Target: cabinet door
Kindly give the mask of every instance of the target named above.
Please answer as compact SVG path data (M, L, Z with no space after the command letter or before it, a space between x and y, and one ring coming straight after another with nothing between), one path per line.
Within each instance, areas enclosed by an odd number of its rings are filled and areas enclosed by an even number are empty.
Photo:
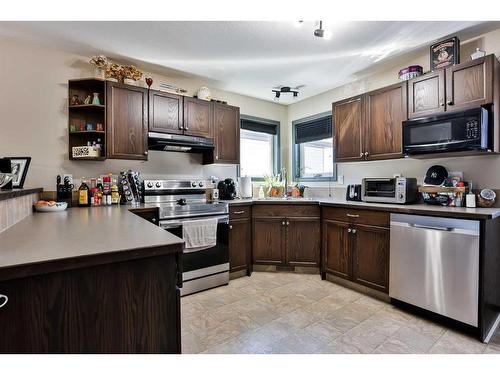
M364 118L363 114L364 110L364 97L360 96L332 104L332 108L334 119L334 125L335 133L334 142L336 153L336 162L348 161L363 160L364 156L364 150L362 149L363 141L363 134L362 129Z
M229 252L230 268L231 272L248 269L251 261L252 227L250 219L241 219L239 220L231 220L230 224L229 241Z
M222 163L239 164L239 155L240 141L239 137L240 129L240 115L238 107L215 103L214 108L215 158L215 163Z
M184 134L188 135L212 138L213 136L211 117L212 106L211 102L195 98L188 97L184 97Z
M461 110L482 105L493 103L493 61L494 55L488 55L483 58L471 61L451 67L446 70L446 98L447 110Z
M174 134L183 134L183 97L179 95L151 90L149 91L149 131Z
M107 139L107 146L108 158L147 160L147 143L148 121L147 106L148 101L147 90L143 88L111 82L107 82L107 130L108 134Z
M366 94L366 121L365 152L365 157L370 160L396 158L402 156L402 121L407 120L407 81L378 90Z
M345 278L350 279L351 275L350 243L349 242L350 230L349 224L345 223L328 220L323 220L323 271Z
M320 246L320 218L286 218L286 229L287 233L286 238L286 263L291 266L319 266Z
M253 263L258 264L280 265L284 263L283 260L284 256L283 252L285 218L270 218L254 218L252 227L253 233L252 247L253 249Z
M389 263L390 233L388 228L383 228L357 225L353 227L351 235L352 244L353 268L353 277L354 281L367 286L387 293L389 289Z
M410 80L408 82L408 114L409 118L413 118L425 116L432 114L436 114L445 111L445 70L439 70Z

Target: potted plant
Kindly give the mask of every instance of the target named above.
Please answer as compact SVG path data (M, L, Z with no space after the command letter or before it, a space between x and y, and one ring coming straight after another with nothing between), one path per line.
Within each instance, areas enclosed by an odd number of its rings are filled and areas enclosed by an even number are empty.
M280 175L278 174L276 175L265 175L264 177L264 181L266 188L268 198L269 197L279 197L283 195L284 190L283 183L280 179Z
M102 55L95 55L97 56L92 56L89 61L90 64L94 66L94 74L96 78L105 79L105 75L107 66L108 66L108 62L106 57Z

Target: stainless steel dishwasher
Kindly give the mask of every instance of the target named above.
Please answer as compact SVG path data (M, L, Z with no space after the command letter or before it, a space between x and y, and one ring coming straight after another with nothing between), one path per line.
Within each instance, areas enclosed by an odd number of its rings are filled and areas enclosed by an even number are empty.
M391 214L390 251L390 284L389 293L390 297L474 326L478 327L478 308L480 229L479 221L397 214Z

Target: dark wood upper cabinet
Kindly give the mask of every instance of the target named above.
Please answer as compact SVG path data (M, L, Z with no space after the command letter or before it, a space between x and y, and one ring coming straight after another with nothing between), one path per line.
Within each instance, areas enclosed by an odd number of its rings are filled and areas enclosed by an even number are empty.
M332 104L332 110L334 118L334 127L335 131L334 144L334 148L336 151L336 162L348 161L363 160L364 156L363 145L363 124L364 118L363 114L364 100L364 95L352 98Z
M413 118L425 116L438 113L445 111L445 70L439 70L434 72L426 74L408 81L408 117Z
M184 134L188 135L204 137L213 138L212 119L211 121L212 109L212 102L190 97L184 97Z
M337 276L349 279L351 274L351 264L349 244L348 237L349 239L349 224L330 220L323 220L323 271L333 274Z
M477 106L489 104L493 102L493 81L494 55L489 55L482 58L466 62L446 69L446 105L448 111L455 110L461 110Z
M173 134L183 134L183 118L184 114L183 107L183 96L169 93L152 90L149 91L149 131Z
M366 159L369 160L395 158L402 156L402 121L407 120L407 82L403 82L371 92L366 94L366 121L364 149Z
M239 157L240 141L239 137L240 131L240 115L239 108L219 103L214 103L213 114L214 117L215 153L214 159L215 163L239 164Z
M124 159L147 160L148 106L148 94L147 89L113 82L107 82L106 98L107 108L107 158Z
M390 232L388 228L384 228L360 225L356 225L352 229L351 233L352 241L353 280L359 283L386 293L388 293L389 281L389 252Z
M268 217L253 218L253 263L275 265L282 265L284 262L284 250L285 222L284 218Z

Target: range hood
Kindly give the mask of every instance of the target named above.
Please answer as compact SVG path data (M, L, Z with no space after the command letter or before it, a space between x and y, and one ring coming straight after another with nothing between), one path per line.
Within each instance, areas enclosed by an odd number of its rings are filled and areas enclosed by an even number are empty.
M191 136L170 134L165 134L157 132L148 132L148 150L164 151L183 152L202 153L214 150L214 145L213 140L208 138Z

